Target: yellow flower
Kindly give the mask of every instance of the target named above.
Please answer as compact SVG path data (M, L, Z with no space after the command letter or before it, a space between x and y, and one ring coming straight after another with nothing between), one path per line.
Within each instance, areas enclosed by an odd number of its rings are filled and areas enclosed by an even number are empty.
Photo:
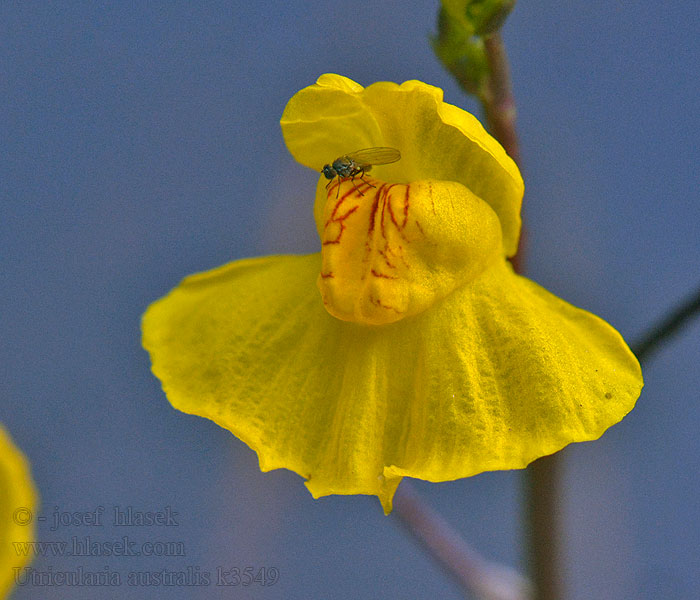
M31 559L31 552L24 553L26 543L34 540L33 516L37 506L37 494L30 476L28 462L20 450L15 447L5 429L0 424L0 599L8 596L15 580L15 569L22 569Z
M365 88L339 75L326 75L291 98L281 120L287 146L298 161L317 171L337 157L373 146L400 150L400 161L372 167L372 174L332 181L319 177L314 212L322 246L321 254L246 259L188 278L145 312L142 339L170 402L179 410L210 418L239 437L258 453L262 471L285 467L302 475L314 498L330 494L374 494L389 512L393 495L403 475L433 481L452 480L490 470L523 468L534 459L555 452L571 442L595 439L632 409L643 383L639 364L617 332L602 320L559 299L513 271L506 258L517 250L523 182L515 164L472 115L443 102L441 90L413 80L400 85L383 82Z

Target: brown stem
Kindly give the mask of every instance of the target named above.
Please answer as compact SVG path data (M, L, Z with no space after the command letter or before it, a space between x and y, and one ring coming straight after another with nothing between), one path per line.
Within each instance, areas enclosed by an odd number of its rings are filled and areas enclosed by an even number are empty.
M520 166L521 161L517 134L515 125L516 119L516 109L512 88L507 54L500 33L496 33L484 38L484 48L489 69L489 76L487 84L480 96L488 126L494 136L502 145L511 158Z
M693 295L666 316L647 333L644 338L631 346L633 352L642 363L656 350L660 347L663 342L677 332L693 318L700 314L700 288L698 288Z
M527 491L528 555L534 587L534 600L556 600L562 598L562 584L560 579L559 550L559 525L557 517L558 495L558 464L561 460L557 454L538 459L531 464L525 472ZM516 111L506 51L500 34L496 33L484 39L484 47L489 68L489 78L480 95L488 126L513 160L520 166L521 160L516 127ZM521 232L520 251L512 260L516 272L521 272L523 236Z
M534 587L533 600L559 600L564 597L559 566L560 557L559 550L558 521L559 511L558 484L561 459L558 453L538 459L529 465L525 473L527 490L527 510L526 514L528 534L527 540L530 572Z
M516 128L516 108L510 76L510 72L507 54L500 33L496 33L484 38L484 49L489 70L488 80L481 90L479 96L485 116L488 127L492 134L501 144L512 159L521 167L521 159L518 138ZM523 250L525 239L525 230L521 229L518 252L510 259L516 272L523 272Z

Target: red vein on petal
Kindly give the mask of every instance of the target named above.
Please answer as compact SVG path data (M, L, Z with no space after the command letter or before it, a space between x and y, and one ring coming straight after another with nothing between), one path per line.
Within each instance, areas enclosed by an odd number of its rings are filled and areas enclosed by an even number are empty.
M376 277L380 278L393 279L399 279L398 277L385 274L377 272L375 269L371 269L371 274Z

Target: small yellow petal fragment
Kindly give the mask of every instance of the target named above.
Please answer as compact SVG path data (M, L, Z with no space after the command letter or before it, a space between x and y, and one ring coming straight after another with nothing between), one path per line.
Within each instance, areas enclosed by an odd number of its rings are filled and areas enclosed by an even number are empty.
M31 561L31 552L25 554L16 548L23 548L35 539L34 515L37 511L38 500L37 493L31 478L28 461L21 451L17 448L4 428L0 424L0 599L6 598L15 583L16 572L22 571L23 567Z
M491 207L460 183L434 180L415 181L409 184L389 184L366 176L363 180L340 180L326 189L319 184L320 201L325 203L319 228L322 242L322 266L318 284L327 311L338 319L372 325L391 323L423 311L458 287L474 279L495 260L503 257L501 231L498 218Z

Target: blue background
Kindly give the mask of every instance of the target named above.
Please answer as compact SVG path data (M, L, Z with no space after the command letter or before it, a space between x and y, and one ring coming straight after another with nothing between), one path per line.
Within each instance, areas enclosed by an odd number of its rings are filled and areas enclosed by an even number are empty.
M317 175L294 162L285 149L277 122L289 97L324 72L338 72L367 85L378 80L419 79L444 88L447 101L477 112L435 60L426 37L433 31L438 3L289 1L281 3L221 2L3 2L0 6L0 226L1 420L30 459L47 521L39 525L38 540L49 541L92 535L93 540L184 541L186 557L43 557L32 563L38 571L94 570L128 571L276 567L281 574L276 586L243 588L19 588L13 598L286 598L460 597L457 589L405 534L394 517L384 517L375 498L356 497L311 498L297 475L284 471L260 474L254 452L212 422L177 412L169 406L140 346L139 318L146 307L188 275L244 256L318 249L311 209ZM700 284L700 204L698 200L698 17L696 3L555 2L519 3L504 32L512 64L526 181L527 273L557 294L609 320L631 342ZM636 409L599 441L566 448L562 511L567 590L571 599L675 599L697 597L700 581L698 464L700 460L700 320L696 320L655 355L645 370L646 386ZM523 569L522 472L502 472L444 484L416 484L427 500L489 558ZM99 506L154 511L169 506L178 513L178 527L161 528L71 527L49 530L53 511L90 511Z

